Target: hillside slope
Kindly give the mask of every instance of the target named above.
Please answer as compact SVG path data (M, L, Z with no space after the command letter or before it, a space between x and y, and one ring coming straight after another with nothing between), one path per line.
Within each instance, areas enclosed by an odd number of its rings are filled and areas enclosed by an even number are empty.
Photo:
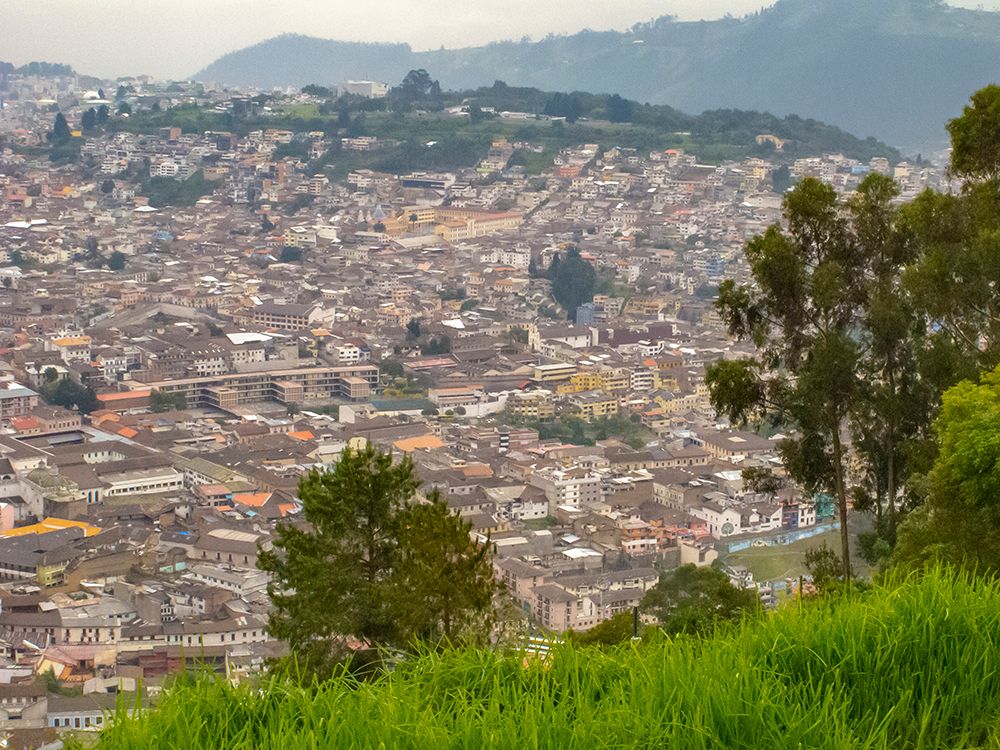
M415 52L405 45L365 45L285 35L224 56L195 75L202 80L260 86L338 83L348 78L369 77L396 83L412 68L426 68L447 88L470 88L501 79L510 84L536 86L547 90L613 92L642 101L668 104L689 112L722 107L767 110L780 115L794 113L839 125L861 136L873 135L908 150L946 144L943 124L960 111L968 93L996 80L1000 71L1000 13L956 9L934 0L781 0L773 8L739 19L678 23L665 18L624 32L584 32L532 42L503 42L475 48Z
M234 688L223 681L194 680L168 692L158 709L136 719L117 721L101 738L99 749L166 748L248 750L252 748L482 748L570 750L574 748L774 749L779 748L879 749L999 747L1000 736L1000 584L979 582L938 571L927 576L883 585L864 595L794 604L762 621L709 638L648 641L607 651L561 648L544 664L486 652L456 652L421 656L380 681L359 686L342 679L309 691L271 681Z

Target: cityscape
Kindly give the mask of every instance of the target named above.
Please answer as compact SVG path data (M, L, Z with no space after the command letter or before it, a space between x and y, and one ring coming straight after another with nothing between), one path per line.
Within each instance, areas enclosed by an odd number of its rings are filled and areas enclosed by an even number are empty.
M4 747L276 747L279 723L197 741L164 726L206 706L305 675L331 684L366 722L352 743L310 723L290 747L498 747L510 717L490 719L499 686L478 714L434 725L387 718L389 701L337 680L372 680L372 690L443 694L450 678L435 659L524 664L525 692L537 663L555 672L600 647L606 670L685 669L681 648L727 653L768 639L789 644L792 616L826 617L823 601L858 609L854 622L920 618L891 606L894 582L915 598L937 586L970 593L994 626L1000 590L938 566L926 578L893 576L919 562L995 571L995 439L997 340L997 137L986 113L1000 90L983 88L949 126L952 147L917 153L799 116L723 109L693 116L612 93L547 91L497 79L453 89L422 68L387 81L356 77L274 87L133 75L94 78L57 59L0 63L0 733ZM885 718L886 745L843 739L835 725L789 718L781 746L822 747L988 747L998 719L983 697L968 713L993 727L946 735L960 719L909 706L938 732L916 740L903 717ZM543 708L517 743L555 746ZM579 733L563 747L651 747ZM964 618L955 633L990 631L985 618L944 602ZM703 747L763 747L716 730ZM957 491L984 514L966 517L943 497ZM669 710L647 695L629 722ZM994 641L978 647L989 674L999 655ZM678 693L676 710L709 722ZM408 738L376 732L413 722ZM877 669L922 670L909 660ZM664 729L648 743L678 741Z

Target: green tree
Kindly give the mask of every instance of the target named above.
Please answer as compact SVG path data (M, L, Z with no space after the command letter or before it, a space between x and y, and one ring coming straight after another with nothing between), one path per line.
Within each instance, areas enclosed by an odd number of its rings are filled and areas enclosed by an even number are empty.
M40 394L47 403L69 409L74 409L83 414L87 414L99 408L100 404L93 389L89 387L85 387L67 378L44 383L40 390Z
M828 590L838 582L842 581L843 567L841 559L836 552L825 544L818 547L807 550L804 556L804 563L812 578L813 582L820 591Z
M333 94L329 88L315 84L308 84L301 89L302 93L312 96L324 98L330 97Z
M528 330L522 327L512 327L509 332L509 335L512 342L527 345L529 341L529 334Z
M614 123L619 123L632 122L634 117L634 102L628 100L623 98L617 94L608 97L606 105L608 120Z
M100 188L103 194L109 194L113 192L115 187L113 179L108 178L103 181Z
M656 585L647 592L642 601L641 610L656 617L664 631L670 634L698 634L707 632L720 623L738 620L755 612L759 606L755 592L734 587L727 576L721 571L711 567L699 567L689 564L662 574Z
M851 234L849 223L841 213L834 188L809 177L785 197L784 208L789 227L787 234L775 225L749 243L745 251L756 286L738 285L730 279L721 284L717 306L734 337L751 340L758 346L758 357L717 362L708 369L706 379L714 408L737 424L762 420L796 429L796 435L781 442L780 449L787 471L810 492L827 491L836 499L841 525L842 554L845 579L851 578L848 520L848 489L845 477L846 451L842 438L858 396L861 347L856 337L865 290L866 265L863 252Z
M334 665L348 661L356 666L369 663L379 647L406 647L417 638L455 638L466 626L487 614L489 604L484 574L489 563L484 548L471 544L465 524L444 518L440 502L423 510L410 504L419 485L409 457L395 463L391 455L370 446L360 450L347 449L331 471L314 470L300 480L299 492L305 524L282 523L276 530L273 549L260 552L258 566L272 576L268 588L272 603L268 632L287 641L300 663L314 673L329 674ZM361 651L348 647L352 640L360 642Z
M449 337L443 335L440 337L435 337L429 340L422 348L422 353L426 355L435 355L451 353L451 341Z
M395 360L383 360L380 364L381 371L390 376L396 378L400 378L404 377L404 369L402 364Z
M546 277L551 281L557 277L560 265L562 260L561 255L557 252L552 257L546 272Z
M290 247L283 247L280 256L280 261L286 263L294 263L301 262L303 254L301 249Z
M955 195L926 191L903 209L903 220L919 249L919 258L907 272L906 285L916 303L933 324L932 348L935 353L934 368L929 375L945 387L975 376L978 371L992 368L1000 359L1000 302L994 292L1000 276L1000 269L995 262L994 237L1000 230L1000 200L992 183L967 184L963 194Z
M441 97L441 89L438 81L432 79L429 73L424 69L415 69L408 72L399 86L394 88L390 91L389 102L392 109L398 111L405 111L416 105L434 103Z
M419 487L408 458L395 465L391 457L370 446L358 451L347 449L330 472L312 471L300 481L299 492L307 527L287 523L277 526L273 550L262 551L257 566L271 575L268 591L272 602L268 629L274 637L287 640L292 650L310 669L320 672L348 658L350 641L357 638L368 650L399 642L400 632L390 607L390 581L395 555L394 518Z
M83 112L81 119L81 127L84 132L91 132L97 127L97 113L94 108L90 108Z
M49 140L53 145L57 145L65 143L71 140L72 136L70 128L64 115L60 112L56 116L54 123L53 131L49 134Z
M937 394L931 383L921 376L921 362L926 344L927 323L903 284L903 269L915 259L915 247L893 202L900 192L894 180L881 175L871 175L863 181L851 204L854 237L867 261L866 298L858 339L863 343L858 372L864 385L859 391L851 422L854 450L863 458L864 482L853 490L855 508L874 513L875 531L859 537L859 550L868 562L875 564L888 556L895 541L900 511L900 497L913 471L926 471L931 414Z
M567 312L570 317L574 316L577 306L592 301L596 284L596 273L592 265L581 257L577 248L571 248L567 253L566 259L557 265L556 273L552 283L552 290L554 298Z
M773 497L785 487L785 480L770 469L754 466L742 469L741 476L746 488L752 492Z
M124 269L126 264L126 256L121 252L116 250L110 254L107 265L109 269L113 271L120 271Z
M630 610L615 614L610 618L587 630L578 632L570 630L566 634L568 641L581 646L604 645L611 646L623 643L631 639L634 634L634 625L633 614ZM645 627L640 623L640 636Z
M923 487L927 498L922 507L908 515L900 526L898 543L893 558L895 562L913 565L942 561L991 574L1000 573L1000 367L982 375L978 383L965 381L944 392L939 416L935 424L939 453Z
M490 615L496 588L488 544L472 540L472 526L451 511L435 492L429 504L414 504L403 509L398 515L398 552L392 584L392 604L395 618L406 635L426 643L455 643L468 640L486 644L491 628Z
M568 94L559 92L552 95L546 103L543 110L544 114L551 117L564 117L568 123L575 123L583 113L583 105L580 97L576 94Z
M772 188L775 193L782 194L786 192L791 185L791 174L788 165L782 165L772 172Z
M411 318L406 325L407 338L413 340L420 338L421 332L420 320L417 318Z
M956 175L978 179L994 180L1000 176L1000 131L997 126L1000 121L1000 86L990 85L976 92L971 98L971 104L965 107L961 116L951 121L947 126L952 142L951 168Z
M150 395L150 407L153 412L182 411L187 408L187 401L184 394L179 392L165 392L154 388Z

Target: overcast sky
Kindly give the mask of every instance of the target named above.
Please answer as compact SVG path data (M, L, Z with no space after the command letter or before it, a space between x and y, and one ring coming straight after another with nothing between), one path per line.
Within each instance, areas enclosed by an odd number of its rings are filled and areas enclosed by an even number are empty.
M223 54L286 32L345 40L409 42L416 49L476 45L495 40L595 29L625 29L638 22L669 14L685 19L716 18L728 13L741 15L772 3L765 0L377 0L119 0L0 0L0 59L20 64L36 60L71 63L79 72L108 77L145 73L161 77L185 78ZM1000 10L1000 0L956 0L953 4Z

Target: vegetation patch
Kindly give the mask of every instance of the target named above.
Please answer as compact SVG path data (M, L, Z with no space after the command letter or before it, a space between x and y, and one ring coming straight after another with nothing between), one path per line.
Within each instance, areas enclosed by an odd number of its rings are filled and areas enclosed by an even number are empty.
M98 748L168 748L248 750L252 748L523 748L768 748L952 748L997 747L1000 742L1000 669L1000 584L938 569L927 574L882 582L869 591L804 600L759 621L717 631L708 638L649 636L641 642L607 649L560 646L545 660L494 650L431 651L400 664L395 671L368 683L343 676L306 688L274 675L236 687L218 678L184 679L164 695L156 709L128 719L122 714L102 735Z

